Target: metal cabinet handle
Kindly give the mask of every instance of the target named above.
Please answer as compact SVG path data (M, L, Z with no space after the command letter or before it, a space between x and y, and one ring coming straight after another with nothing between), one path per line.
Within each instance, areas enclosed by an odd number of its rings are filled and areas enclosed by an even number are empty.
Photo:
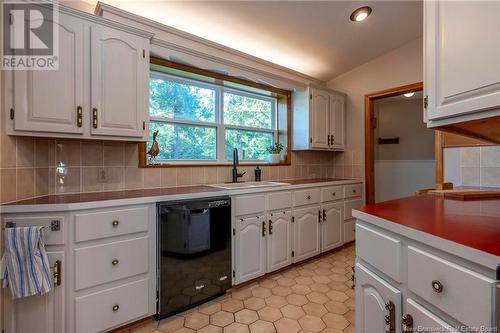
M330 140L330 135L327 136L328 138L327 137L328 145L331 145Z
M113 220L112 222L112 226L115 227L117 227L119 225L119 221L117 220Z
M336 192L332 192L332 196L336 196Z
M322 221L322 214L321 210L318 210L318 223L321 223Z
M269 235L272 235L273 233L273 231L272 220L269 220Z
M98 110L97 108L93 108L92 111L92 116L93 118L92 117L93 128L98 128Z
M334 136L332 133L331 138L331 143L333 146L335 139L334 141Z
M111 263L112 263L113 266L115 266L119 264L119 260L117 259L113 259Z
M386 333L394 333L396 332L395 317L395 305L392 301L388 301L390 302L385 303L385 307L387 311L388 309L389 314L384 317L386 325L388 326Z
M306 197L307 200L310 200L311 198L310 194L309 196L308 194Z
M262 237L265 237L266 235L266 223L264 220L262 223Z
M53 278L54 286L60 286L62 282L62 264L61 260L56 260L53 267Z
M327 210L323 209L323 221L326 221L326 211Z
M83 115L82 108L81 106L77 106L77 127L81 128L83 125Z
M118 306L120 305L116 304L112 307L112 309L114 312L118 311L120 307Z
M409 314L407 314L402 317L402 319L403 333L406 333L413 332L413 319L411 315Z
M443 284L439 281L437 280L433 280L432 282L432 286L433 290L437 293L442 293L444 288Z

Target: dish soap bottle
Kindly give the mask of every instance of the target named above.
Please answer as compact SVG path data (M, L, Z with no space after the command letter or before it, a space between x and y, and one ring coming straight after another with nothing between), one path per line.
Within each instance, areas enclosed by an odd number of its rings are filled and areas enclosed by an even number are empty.
M261 182L261 175L262 171L258 165L257 166L255 170L254 169L255 175L255 181L259 182L260 180Z

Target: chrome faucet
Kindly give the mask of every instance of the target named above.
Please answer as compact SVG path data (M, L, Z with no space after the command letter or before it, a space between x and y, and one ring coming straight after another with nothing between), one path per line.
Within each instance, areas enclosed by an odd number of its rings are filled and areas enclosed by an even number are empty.
M246 172L240 173L239 174L237 169L239 162L238 153L238 149L234 147L233 152L233 161L232 178L232 182L234 183L238 182L238 178L239 178L243 177Z

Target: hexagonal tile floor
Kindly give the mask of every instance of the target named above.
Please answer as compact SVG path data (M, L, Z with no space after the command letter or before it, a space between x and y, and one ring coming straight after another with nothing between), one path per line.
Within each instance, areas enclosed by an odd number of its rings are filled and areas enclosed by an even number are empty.
M183 313L164 320L133 329L131 333L192 333L196 332L211 333L296 333L317 332L328 333L355 332L354 313L354 291L351 287L351 268L354 264L356 247L352 244L331 253L264 278L251 284L236 289L220 298Z

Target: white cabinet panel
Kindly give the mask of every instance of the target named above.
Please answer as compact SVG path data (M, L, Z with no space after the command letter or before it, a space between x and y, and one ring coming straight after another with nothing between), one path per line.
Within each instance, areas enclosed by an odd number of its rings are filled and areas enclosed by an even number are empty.
M61 285L57 286L50 292L44 295L12 300L10 296L10 290L4 290L4 331L10 333L66 333L66 308L65 299L66 277L65 270L66 263L63 251L48 251L47 253L50 264L53 267L56 260L60 260L62 264L62 268Z
M92 134L101 135L143 137L143 122L145 118L146 106L144 97L148 88L146 78L149 64L145 56L148 45L144 38L108 28L105 29L99 26L91 26L91 59L92 67L91 72L92 92L91 96L92 118Z
M317 89L312 89L312 109L311 113L312 121L311 120L312 126L312 141L311 146L314 148L328 148L329 122L329 97L327 92Z
M452 332L450 333L458 332L457 330L427 309L422 306L416 302L412 299L406 299L406 315L410 315L412 319L413 324L413 328L417 328L421 331L430 332Z
M321 193L319 189L317 188L314 188L310 189L300 190L294 191L294 205L297 206L315 204L320 203L321 197Z
M83 20L61 13L59 17L59 22L56 26L59 32L59 70L20 70L14 71L14 130L77 134L83 134L85 123L89 121L88 117L84 119L83 114L88 105L85 100L85 87L89 84L84 74L87 69L84 63L85 53L89 51L85 43L85 36L88 32L88 27ZM82 113L81 123L78 119L78 112Z
M235 225L236 225L235 254L235 269L236 271L235 282L240 283L263 275L266 271L266 247L267 223L264 216L255 216L257 217L240 218L236 218Z
M400 322L401 314L401 303L402 297L400 291L362 265L357 263L355 267L356 283L356 332L365 333L381 333L390 332L385 321L386 315L391 315L386 306L390 301L394 306L394 310L393 315L395 323L395 332L401 332L401 326Z
M257 195L247 195L235 197L233 201L235 206L235 215L240 216L252 214L262 214L265 210L265 194L259 194Z
M427 119L432 120L460 115L500 107L500 36L499 32L500 12L500 1L424 1L425 26L425 92L428 97Z
M342 245L343 208L342 202L338 203L328 204L322 206L322 212L321 233L322 237L321 244L321 250L322 252L331 250Z
M344 236L343 237L343 243L347 243L355 240L355 220L350 220L352 221L345 221L343 227Z
M344 97L340 95L336 95L330 94L330 126L331 142L331 146L336 149L345 149L345 116Z
M360 207L363 206L363 202L362 199L349 199L344 202L344 220L349 220L353 218L352 214L352 210Z
M276 210L287 209L291 208L292 204L292 192L290 191L286 191L282 192L270 193L268 196L268 209L271 210Z
M292 258L291 254L292 248L292 231L291 214L290 210L285 212L275 213L269 217L268 224L267 259L267 272L271 272L289 265L292 263Z
M295 220L294 225L294 250L295 254L294 258L294 262L298 262L316 255L320 253L320 226L319 219L321 216L320 205L311 207L294 210L294 216Z

